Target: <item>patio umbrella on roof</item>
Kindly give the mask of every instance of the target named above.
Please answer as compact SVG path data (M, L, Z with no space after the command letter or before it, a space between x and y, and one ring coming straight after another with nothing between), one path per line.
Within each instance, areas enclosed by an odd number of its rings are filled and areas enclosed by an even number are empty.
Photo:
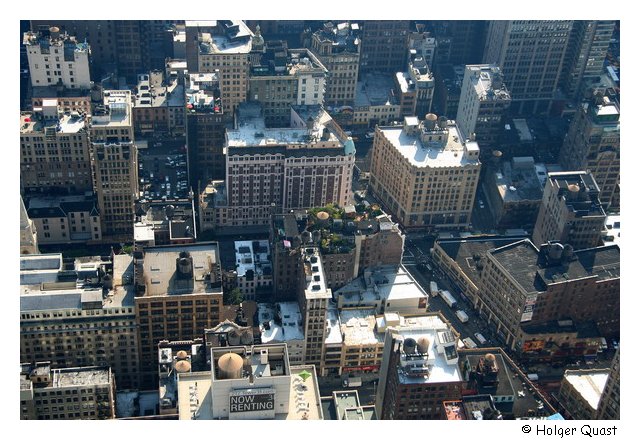
M306 381L310 376L311 378L311 374L305 370L304 370L298 375L304 380L302 381Z

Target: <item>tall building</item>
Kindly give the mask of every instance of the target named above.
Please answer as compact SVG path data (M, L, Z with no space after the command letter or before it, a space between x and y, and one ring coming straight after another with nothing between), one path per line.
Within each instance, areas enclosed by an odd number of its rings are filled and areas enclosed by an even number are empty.
M609 376L606 383L598 406L597 419L604 420L620 420L620 351L617 347L613 361L610 368Z
M266 129L259 105L248 103L241 108L236 129L226 131L226 176L227 206L221 208L220 226L268 225L271 214L285 210L323 206L331 202L345 207L349 200L355 155L355 147L352 140L320 106L295 106L291 108L290 128Z
M33 220L30 219L27 213L22 196L20 198L20 255L31 254L35 254L39 253L38 247L37 232Z
M89 43L91 47L91 64L90 68L94 80L102 79L103 75L107 74L117 66L118 53L116 48L115 39L115 25L114 20L31 20L31 31L36 32L42 29L48 29L52 27L57 27L63 32L73 35L80 41Z
M254 35L242 20L219 20L217 21L186 21L186 44L187 66L190 73L208 73L218 71L219 75L222 104L225 111L225 117L231 121L238 105L247 99L250 54Z
M564 319L572 319L575 323L594 322L602 336L611 337L619 335L620 309L620 250L616 245L573 251L570 246L564 247L558 243L541 246L540 251L527 239L487 251L483 261L479 284L478 312L496 327L498 337L512 349L521 349L522 326L526 326Z
M373 72L392 73L405 65L410 27L410 20L365 20L362 24L361 38L360 69L361 72Z
M139 330L139 351L141 370L147 373L141 379L141 386L146 389L157 386L157 365L158 343L163 340L175 341L180 340L192 340L204 333L204 328L212 328L220 322L222 307L222 277L217 243L210 242L183 246L163 246L147 247L134 258L135 281L136 289L135 306L136 320Z
M484 20L439 20L429 22L434 31L437 46L436 55L434 62L435 70L439 70L440 66L444 64L459 64L463 65L480 63L485 42L488 22Z
M433 66L434 58L437 46L435 37L430 32L426 32L423 24L416 24L415 30L410 32L408 35L408 41L407 45L408 51L408 56L407 58L409 61L419 57L423 58L428 66Z
M564 417L568 419L579 420L593 420L597 419L597 412L602 395L610 373L609 369L590 369L588 370L566 370L559 389L557 397L558 402L563 409Z
M504 128L503 119L511 104L511 96L503 80L500 68L494 65L466 65L456 121L465 138L469 138L475 133L475 138L482 146L482 150L488 152L490 147L497 144L498 138Z
M571 99L575 100L581 98L586 90L591 84L599 82L602 73L604 69L604 63L616 22L612 20L575 20L573 24L571 35L570 46L568 50L565 66L564 90Z
M264 111L265 123L267 127L282 127L287 126L290 120L290 106L295 105L321 105L324 101L327 70L311 51L307 49L288 49L283 41L267 42L264 53L251 65L249 83L249 100L258 101L262 104Z
M435 81L434 76L429 67L426 57L416 56L409 61L408 70L408 77L403 74L409 84L412 82L415 89L416 99L414 111L412 115L422 117L431 111L432 104L435 88Z
M532 237L533 242L537 247L549 241L558 241L570 245L575 249L597 247L601 239L601 232L604 228L606 217L599 200L599 188L591 174L583 171L571 172L549 173Z
M65 33L61 35L58 27L53 27L48 30L43 30L37 33L28 32L23 35L23 43L27 48L27 54L32 87L45 86L61 86L71 89L89 89L91 84L89 66L90 47L87 43L79 42L75 37Z
M323 416L316 373L313 365L292 366L289 362L286 344L267 344L263 345L211 348L210 370L202 372L189 372L178 375L178 411L180 420L236 420L259 419L292 420L322 420Z
M102 261L100 257L83 257L67 267L63 262L61 254L44 254L20 257L20 362L50 362L53 368L83 367L89 365L109 365L118 379L118 388L138 388L138 335L134 309L133 270L131 257L127 255L115 255L110 262Z
M478 143L474 141L466 141L455 122L443 117L439 119L433 114L428 114L423 122L419 122L417 117L405 117L404 126L398 127L377 127L374 139L371 169L371 188L390 214L394 215L403 226L409 228L430 227L464 228L469 224L480 170L479 151Z
M613 208L620 207L616 194L619 190L620 180L620 110L615 101L600 93L595 93L590 99L579 107L572 121L560 152L559 162L566 170L581 170L590 171L600 189L600 200L604 206Z
M30 112L23 112L20 116L20 178L21 190L25 193L43 192L64 194L68 193L77 194L93 190L89 137L90 117L78 113L62 114L58 109L57 100L43 100L43 106Z
M104 90L103 95L103 104L95 107L91 122L90 134L91 138L91 154L94 182L102 224L102 234L112 240L133 242L133 227L135 219L134 203L139 193L137 148L134 142L133 129L131 92L127 90Z
M464 381L460 367L458 366L457 337L452 327L438 315L429 315L402 319L398 324L386 327L384 349L376 398L376 411L382 420L425 419L445 419L442 401L459 400L462 394Z
M109 367L102 367L94 366L88 367L52 369L48 362L37 362L33 364L23 363L20 367L20 394L21 420L91 420L114 419L116 414L115 407L115 378Z
M269 244L267 240L244 240L234 242L235 252L236 280L237 286L242 293L244 300L259 301L270 300L273 288L273 271Z
M332 299L332 290L326 286L326 277L319 251L317 247L305 247L302 253L302 267L303 273L298 290L298 302L302 318L305 339L304 354L304 362L320 368L323 360L323 349L326 333L328 319L327 310Z
M186 86L186 115L185 119L189 177L192 188L204 188L210 179L223 179L225 175L225 157L224 153L225 129L225 122L224 115L227 110L222 103L220 88L220 75L218 71L211 73L205 73L189 74Z
M345 22L335 25L331 22L327 22L322 29L313 33L310 46L312 51L327 69L329 73L326 85L325 98L325 103L330 106L352 106L355 98L356 85L358 77L361 43L358 25L349 22Z
M490 22L486 42L483 63L499 65L504 75L505 81L509 86L512 98L511 112L519 114L546 113L550 110L551 103L560 84L563 65L569 44L573 22L569 20L527 20L511 21L498 20Z

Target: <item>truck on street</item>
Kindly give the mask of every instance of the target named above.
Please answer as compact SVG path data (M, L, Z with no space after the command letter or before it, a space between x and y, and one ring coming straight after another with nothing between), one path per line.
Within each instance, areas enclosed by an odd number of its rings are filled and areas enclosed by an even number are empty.
M453 295L447 290L442 290L441 292L440 290L440 295L450 308L454 309L457 303L457 301Z

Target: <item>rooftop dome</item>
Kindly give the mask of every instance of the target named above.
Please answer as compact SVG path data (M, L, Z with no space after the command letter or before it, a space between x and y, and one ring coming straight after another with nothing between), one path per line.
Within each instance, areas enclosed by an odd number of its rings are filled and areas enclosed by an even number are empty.
M181 360L177 362L175 366L175 370L179 373L186 373L190 371L191 369L191 365L189 361L185 360Z

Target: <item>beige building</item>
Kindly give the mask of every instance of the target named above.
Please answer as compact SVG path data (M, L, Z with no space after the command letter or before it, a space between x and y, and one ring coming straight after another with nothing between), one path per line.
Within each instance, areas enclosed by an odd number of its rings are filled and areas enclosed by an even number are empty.
M183 246L160 246L144 248L143 257L134 260L136 292L135 304L136 321L139 331L139 352L141 369L146 372L152 372L143 376L141 385L144 389L157 386L158 380L155 373L157 365L158 343L163 340L176 341L192 340L204 334L204 328L214 328L221 320L222 304L222 280L217 243L210 242Z
M405 117L404 125L397 127L377 127L374 139L371 169L371 188L388 212L396 217L405 228L466 228L469 224L480 172L479 147L475 141L466 141L454 122L429 113L424 122L419 122L417 117Z
M564 411L565 418L577 420L593 420L597 419L597 410L606 384L610 373L610 369L593 369L589 370L566 370L561 383L557 398L558 402Z
M242 106L237 129L226 131L226 150L227 176L225 188L217 187L215 191L207 189L208 197L218 201L217 207L221 215L215 214L216 227L267 225L272 214L292 209L309 208L333 203L343 206L349 202L353 169L355 161L355 147L352 140L320 106L296 106L291 109L291 128L266 129L259 105L248 103Z
M90 243L100 242L102 238L100 213L98 211L95 198L91 192L90 195L64 196L47 196L33 197L29 198L27 213L39 232L39 242L43 244Z
M73 112L65 115L59 111L57 99L45 99L41 107L34 108L32 112L23 112L20 116L20 177L21 189L27 192L40 192L54 188L73 193L79 193L92 190L92 175L89 142L89 117Z
M363 76L357 83L355 91L355 96L353 104L353 115L352 124L355 126L374 127L377 125L390 125L393 121L397 121L401 119L401 102L394 89L394 83L391 75L385 75L378 73L370 73Z
M211 348L211 366L209 371L180 374L178 378L178 411L180 420L308 420L323 420L323 414L315 367L311 365L292 366L289 361L286 344L264 344L264 345Z
M23 43L27 48L27 54L32 87L45 86L54 86L61 85L70 89L89 89L91 84L90 80L89 63L90 46L85 42L79 42L76 37L61 33L57 27L53 27L48 30L35 33L28 32L23 35Z
M591 173L580 171L578 172L569 172L549 173L538 215L532 236L533 243L538 247L546 242L557 240L564 244L572 245L574 249L590 248L597 246L601 240L601 232L604 228L606 216L599 199L599 189Z
M239 20L219 20L217 21L186 21L186 37L187 41L186 52L189 72L209 73L219 71L222 105L225 110L226 117L231 120L238 105L247 99L249 68L249 57L252 47L252 42L254 35L244 22Z
M101 215L103 235L112 240L129 241L133 240L133 227L135 218L134 203L139 193L137 148L134 142L131 92L127 90L104 90L103 95L103 104L94 109L91 125L91 149L94 183Z
M312 51L327 69L329 74L326 86L325 103L330 106L352 106L355 98L360 60L360 43L358 25L348 22L344 22L336 25L327 21L322 29L312 33L310 46Z
M113 255L111 272L106 271L106 262L102 262L100 257L78 259L72 269L64 268L61 254L21 256L20 284L20 362L37 362L48 361L55 368L79 367L89 365L109 365L118 378L118 386L124 389L138 387L138 335L134 309L133 270L131 257L126 255Z
M619 192L620 178L620 110L616 102L600 93L593 96L579 107L570 126L560 153L559 162L568 170L579 170L590 171L600 190L600 200L605 207L619 208L619 204L615 201Z
M20 394L21 420L98 420L115 418L115 379L110 367L99 367L95 366L87 367L52 369L49 362L37 362L33 364L21 364L20 379Z

